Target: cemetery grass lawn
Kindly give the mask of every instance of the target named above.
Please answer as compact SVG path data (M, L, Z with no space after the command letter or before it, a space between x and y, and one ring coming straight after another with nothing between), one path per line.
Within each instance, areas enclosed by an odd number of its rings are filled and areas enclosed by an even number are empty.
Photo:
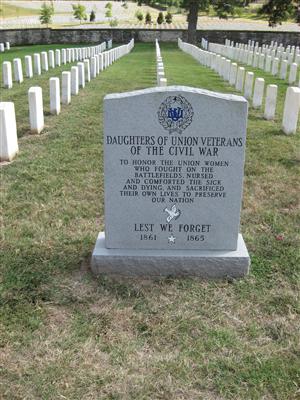
M2 399L188 399L297 399L299 395L300 354L299 349L299 161L299 130L296 136L283 136L280 127L283 99L287 85L279 80L280 103L275 123L263 120L261 111L250 110L249 118L241 230L251 255L252 263L250 276L238 281L204 282L194 279L114 279L110 277L93 277L89 270L89 260L98 232L103 229L102 101L106 93L133 90L155 85L155 50L153 44L138 44L133 52L120 60L87 85L57 117L49 116L48 78L70 69L69 65L14 86L12 90L1 90L2 101L14 100L17 114L20 153L13 163L1 167L2 239L0 278L0 391ZM214 73L200 65L173 45L163 44L162 51L168 83L195 86L223 92L232 92L231 88ZM43 86L46 130L39 136L28 135L27 89L32 85ZM255 74L272 83L276 80L257 70ZM15 52L22 55L35 52L36 46Z

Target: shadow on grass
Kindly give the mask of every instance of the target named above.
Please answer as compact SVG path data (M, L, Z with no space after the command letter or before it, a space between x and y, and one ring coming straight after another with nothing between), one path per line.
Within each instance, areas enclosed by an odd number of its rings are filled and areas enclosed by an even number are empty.
M282 164L284 166L288 168L292 168L296 166L300 165L300 159L290 159L282 158L277 161Z

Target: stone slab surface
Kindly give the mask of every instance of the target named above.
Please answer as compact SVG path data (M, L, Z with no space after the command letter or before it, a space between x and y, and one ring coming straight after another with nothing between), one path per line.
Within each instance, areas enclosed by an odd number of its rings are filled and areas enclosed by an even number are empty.
M206 279L237 278L243 277L249 272L250 258L245 244L242 235L239 233L237 250L233 251L181 250L162 250L128 249L109 249L105 247L105 236L104 232L100 232L98 236L92 256L91 269L96 274L116 274L126 276L197 276Z
M104 140L105 218L106 248L182 250L192 249L213 250L235 250L239 231L247 121L247 101L241 96L213 92L201 89L182 86L169 86L108 95L104 99Z

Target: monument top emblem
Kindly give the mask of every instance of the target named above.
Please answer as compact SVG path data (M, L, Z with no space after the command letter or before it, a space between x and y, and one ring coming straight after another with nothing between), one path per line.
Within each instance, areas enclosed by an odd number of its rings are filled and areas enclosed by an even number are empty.
M168 96L162 103L159 108L158 113L158 118L161 125L171 134L176 132L180 134L192 123L194 112L192 106L184 96L180 95L176 95L174 96Z

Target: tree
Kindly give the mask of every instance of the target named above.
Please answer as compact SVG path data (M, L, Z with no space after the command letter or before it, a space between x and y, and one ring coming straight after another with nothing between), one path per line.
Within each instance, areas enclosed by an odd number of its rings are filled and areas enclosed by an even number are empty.
M112 3L108 2L107 4L106 2L105 8L110 9L111 11L112 7Z
M197 27L198 15L199 11L209 12L209 5L211 4L219 17L220 18L228 18L229 15L233 16L235 14L237 7L245 6L248 2L248 0L226 0L226 3L222 0L182 0L180 5L188 11L188 42L192 43L196 43L196 31Z
M146 13L145 22L147 24L151 24L152 20L151 14L148 12Z
M169 11L166 15L165 19L166 23L171 24L172 22L172 15Z
M110 27L114 27L118 26L118 19L116 18L112 19L111 19L109 23Z
M135 15L139 22L140 21L141 23L141 20L142 22L144 17L142 12L138 10L135 14Z
M247 5L247 1L243 0L228 0L225 2L222 0L212 0L212 4L214 9L216 13L220 19L228 19L229 16L234 16L236 13L238 7L244 7Z
M159 12L157 19L157 22L160 26L164 21L164 17L162 12Z
M86 20L87 18L86 11L86 7L80 4L75 5L74 3L72 6L73 10L73 14L74 18L79 20L81 25L82 20Z
M105 17L110 18L112 17L112 13L111 9L107 9L106 14L105 12Z
M199 11L208 11L209 4L209 0L182 0L181 6L187 10L188 12L188 18L187 16L188 24L188 42L191 43L196 43L196 31L197 27L198 15Z
M297 4L296 2L295 11L295 17L296 21L300 26L300 0L298 0Z
M90 14L90 22L94 22L96 18L96 15L94 10L92 10Z
M52 17L54 14L54 8L53 4L48 5L45 3L43 3L43 4L40 11L40 16L39 18L41 22L41 24L46 24L48 28L48 26L52 21Z
M297 21L296 10L296 3L292 0L268 0L268 2L263 5L259 11L259 15L263 15L268 17L268 22L270 27L274 27L278 24L282 24L283 21L287 20L289 16L295 13L295 18ZM299 0L298 3L299 5Z

